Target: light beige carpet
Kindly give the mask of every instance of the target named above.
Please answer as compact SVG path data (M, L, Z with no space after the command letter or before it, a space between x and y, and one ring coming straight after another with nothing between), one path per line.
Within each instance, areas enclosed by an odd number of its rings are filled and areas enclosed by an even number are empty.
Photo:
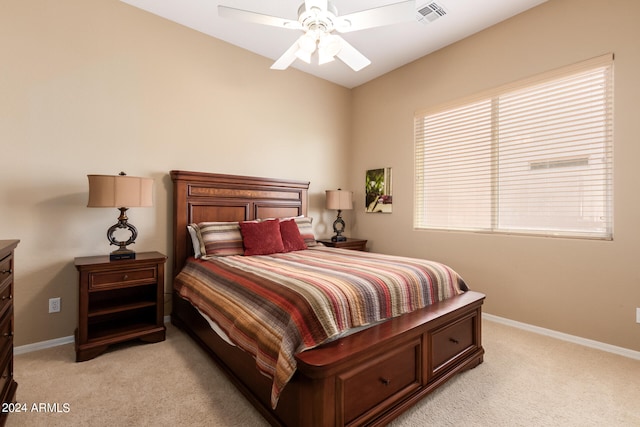
M27 412L9 414L7 426L265 426L265 422L216 368L207 356L184 333L168 324L167 340L163 343L123 345L90 361L75 364L73 344L16 356L15 361L15 376L18 383L18 402L26 404ZM485 320L483 324L483 344L486 350L485 363L457 377L392 423L392 427L435 426L640 426L640 361L630 359L560 341ZM49 412L32 412L34 403L39 408L47 408Z

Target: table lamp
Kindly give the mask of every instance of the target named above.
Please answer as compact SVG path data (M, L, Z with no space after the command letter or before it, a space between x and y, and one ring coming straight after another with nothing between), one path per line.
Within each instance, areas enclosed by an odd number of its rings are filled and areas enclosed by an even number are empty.
M128 176L123 172L118 175L88 175L89 185L89 194L88 207L103 207L116 208L120 210L120 215L117 223L110 227L107 232L107 236L111 245L120 247L110 254L110 260L116 260L135 259L135 252L126 246L134 243L138 233L136 228L128 222L126 211L132 207L152 207L152 197L153 179ZM128 230L132 235L127 241L118 241L113 234L119 229Z
M350 210L353 208L352 203L352 192L350 191L338 189L339 190L326 190L326 208L332 210L337 210L337 217L333 224L333 229L336 234L330 239L335 242L346 241L346 237L342 236L345 227L345 223L341 216L341 210Z

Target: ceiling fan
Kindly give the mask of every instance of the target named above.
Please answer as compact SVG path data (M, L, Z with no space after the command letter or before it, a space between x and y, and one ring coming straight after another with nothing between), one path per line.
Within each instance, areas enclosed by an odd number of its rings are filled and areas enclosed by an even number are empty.
M219 5L218 10L219 16L288 29L303 30L304 34L272 65L271 69L283 70L287 68L298 58L310 64L312 55L317 49L319 65L333 61L336 56L355 71L359 71L372 62L341 37L331 33L335 31L344 33L409 21L415 17L415 0L406 1L339 16L336 8L329 0L305 0L298 10L298 21Z

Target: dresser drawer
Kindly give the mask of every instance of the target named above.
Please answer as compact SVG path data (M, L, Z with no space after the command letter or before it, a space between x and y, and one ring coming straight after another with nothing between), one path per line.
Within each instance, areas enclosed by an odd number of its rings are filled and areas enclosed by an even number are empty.
M421 348L421 339L416 339L396 347L374 359L370 362L338 376L339 401L338 405L342 404L344 409L344 420L340 420L346 425L363 423L420 388L421 368L420 362Z
M11 281L6 281L8 282L2 284L0 288L0 317L4 316L4 314L8 311L11 306L12 302L12 290Z
M0 367L0 397L4 398L7 394L13 375L13 367L12 356L9 352L5 354L3 351Z
M13 310L11 305L8 311L4 315L0 321L0 347L3 351L8 349L8 353L12 353L13 343L13 329L12 318Z
M459 358L476 349L478 344L474 340L477 317L475 314L466 316L457 321L442 328L433 330L429 334L430 340L429 355L430 359L429 364L429 376L434 377L455 363Z
M122 287L156 283L157 279L157 268L153 267L121 269L117 271L92 272L89 276L89 290L93 290L112 289Z
M13 256L10 254L0 260L0 287L6 283L10 282L13 275Z

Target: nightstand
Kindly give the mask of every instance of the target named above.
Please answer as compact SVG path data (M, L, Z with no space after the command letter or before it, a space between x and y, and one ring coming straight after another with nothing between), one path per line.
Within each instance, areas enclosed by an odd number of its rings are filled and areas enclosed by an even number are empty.
M352 250L367 251L366 246L367 240L357 239L348 237L346 241L341 241L335 242L330 239L321 239L317 241L321 243L325 246L330 247L348 249Z
M75 259L75 266L79 273L79 306L78 327L75 332L76 362L92 359L102 353L111 345L125 341L137 339L147 342L156 342L165 340L164 311L164 267L167 257L159 252L136 253L136 259L126 260L110 261L108 255L103 256L81 257Z

